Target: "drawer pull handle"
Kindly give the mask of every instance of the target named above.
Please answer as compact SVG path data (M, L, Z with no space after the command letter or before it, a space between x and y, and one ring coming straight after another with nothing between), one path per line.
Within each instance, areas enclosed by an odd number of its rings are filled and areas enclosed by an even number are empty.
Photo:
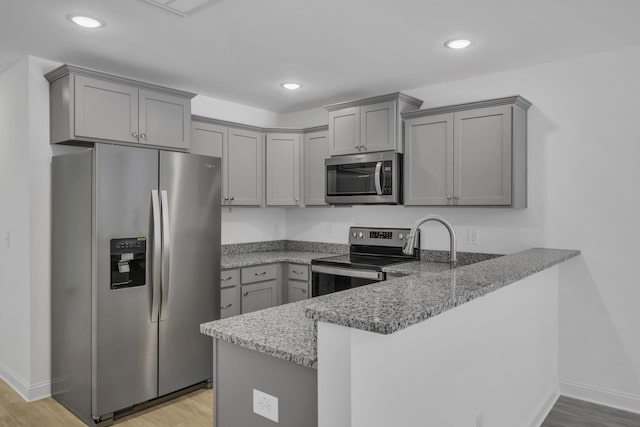
M308 291L305 289L301 289L302 293L306 293Z
M293 273L296 274L303 274L303 271L292 270Z
M224 310L224 309L228 309L228 308L232 307L232 304L227 304L229 305L219 307Z
M253 274L256 276L266 275L267 273L265 270L264 272L256 273Z
M225 281L233 279L232 278L232 276L227 276L229 277L221 278L221 281Z

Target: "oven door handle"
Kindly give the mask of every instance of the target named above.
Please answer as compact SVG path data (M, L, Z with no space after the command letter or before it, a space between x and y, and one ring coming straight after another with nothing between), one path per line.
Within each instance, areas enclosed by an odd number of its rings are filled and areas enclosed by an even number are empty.
M385 273L376 271L370 271L358 270L325 266L317 265L312 265L312 272L316 273L329 274L339 276L343 276L356 278L369 279L380 281L385 280Z
M375 172L375 186L377 195L382 195L382 194L381 171L383 163L382 161L378 161L376 165Z

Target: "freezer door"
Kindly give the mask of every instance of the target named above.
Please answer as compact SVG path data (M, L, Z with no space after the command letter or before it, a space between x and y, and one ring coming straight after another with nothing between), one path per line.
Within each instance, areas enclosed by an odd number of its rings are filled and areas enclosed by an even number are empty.
M149 263L138 263L135 268L146 268L145 285L129 287L112 287L112 283L120 283L112 271L114 256L122 261L122 271L127 270L127 256L120 253L125 242L119 240L117 251L112 246L112 239L137 238L146 238L147 261L152 258L150 237L151 217L151 195L158 185L158 151L153 150L102 144L97 144L96 155L94 218L96 228L95 269L93 308L93 392L92 413L95 418L157 397L157 368L158 322L151 319L152 304L151 267ZM136 246L131 240L127 245Z
M163 395L199 382L212 378L212 347L210 338L200 333L199 328L200 324L219 318L220 310L220 207L221 163L219 158L172 152L160 152L160 192L162 196L163 236L163 259L162 298L159 327L159 394Z

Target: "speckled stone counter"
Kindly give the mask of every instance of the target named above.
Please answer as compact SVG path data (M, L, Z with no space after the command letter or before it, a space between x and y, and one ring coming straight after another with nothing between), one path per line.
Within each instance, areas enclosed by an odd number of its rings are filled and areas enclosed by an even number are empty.
M284 262L289 263L306 264L310 264L312 259L326 257L336 255L332 253L301 251L291 251L276 251L258 252L230 255L223 255L221 258L221 269L228 269L246 267L257 265Z
M306 315L312 319L383 334L389 334L408 327L531 275L578 255L580 251L535 248L517 253L438 273L419 273L329 295L328 299L311 304L306 308ZM404 271L396 267L395 272Z
M202 333L276 357L309 367L317 368L316 321L322 321L383 334L390 334L432 317L574 257L581 252L573 250L535 248L513 254L494 258L452 270L426 261L401 264L384 269L395 274L407 274L406 276L324 296L212 322L201 325ZM281 255L288 252L268 252L263 255L272 262L297 262ZM241 263L242 259L228 260L228 266L233 262Z

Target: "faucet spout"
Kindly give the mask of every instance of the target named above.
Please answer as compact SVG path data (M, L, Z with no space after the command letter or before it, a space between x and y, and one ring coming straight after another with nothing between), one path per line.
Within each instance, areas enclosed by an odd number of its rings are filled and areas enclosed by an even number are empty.
M457 260L456 237L455 230L451 224L443 218L437 215L430 215L422 218L417 221L416 222L411 229L403 246L403 252L408 255L413 253L417 231L422 224L429 221L435 221L440 223L446 227L449 233L450 241L450 267L454 269L457 265Z

